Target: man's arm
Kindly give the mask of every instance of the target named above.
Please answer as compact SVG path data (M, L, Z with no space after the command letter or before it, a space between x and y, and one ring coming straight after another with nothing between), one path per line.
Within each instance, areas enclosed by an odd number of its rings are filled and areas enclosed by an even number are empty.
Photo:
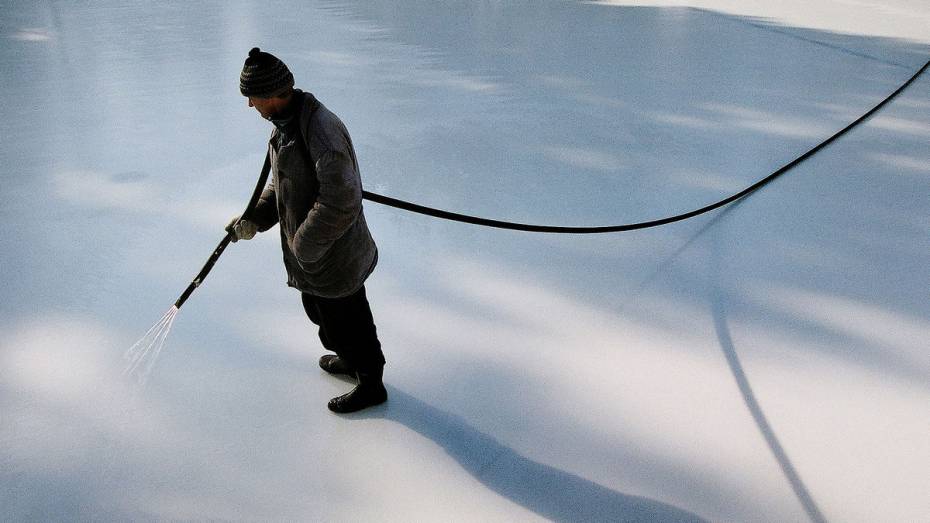
M274 183L272 180L264 190L257 202L253 210L247 213L246 218L256 224L260 232L266 231L272 227L277 223L279 218L277 209L276 196Z
M345 152L337 150L328 150L320 156L316 163L317 176L320 183L319 194L314 205L296 231L291 248L300 263L313 263L319 261L336 240L340 238L356 221L362 207L362 191L360 177L350 156Z

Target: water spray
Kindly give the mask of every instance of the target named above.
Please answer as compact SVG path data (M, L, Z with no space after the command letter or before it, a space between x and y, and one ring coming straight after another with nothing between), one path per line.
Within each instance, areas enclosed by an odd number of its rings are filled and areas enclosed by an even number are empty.
M123 374L133 379L141 385L145 384L164 345L179 310L191 295L202 283L228 245L233 239L235 233L231 229L220 242L197 275L176 301L162 317L162 318L149 329L146 334L127 350L124 357L128 362ZM266 154L265 160L260 177L247 206L240 219L244 219L248 213L252 212L264 188L270 169L270 157Z

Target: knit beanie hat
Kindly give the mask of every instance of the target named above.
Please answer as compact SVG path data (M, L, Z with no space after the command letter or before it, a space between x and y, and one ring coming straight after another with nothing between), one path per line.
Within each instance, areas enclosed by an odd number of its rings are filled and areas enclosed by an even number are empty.
M292 74L283 62L271 54L262 51L258 47L251 49L244 65L240 77L240 91L244 97L271 98L286 91L294 86L294 79Z

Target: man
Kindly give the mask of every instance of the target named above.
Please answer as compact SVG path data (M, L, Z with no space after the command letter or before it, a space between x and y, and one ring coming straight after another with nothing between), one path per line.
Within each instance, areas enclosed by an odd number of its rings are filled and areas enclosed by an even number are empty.
M278 223L289 285L301 291L304 309L312 322L316 324L324 348L335 353L322 356L318 364L328 373L353 376L358 382L352 391L328 401L328 409L338 413L352 412L385 402L387 394L382 382L384 358L363 284L377 263L378 251L367 226L362 207L362 188L357 160L349 134L342 122L311 94L294 88L294 77L283 61L254 47L246 59L240 77L240 91L261 116L274 124L268 148L273 177L255 208L241 219L236 216L227 227L235 240L246 240Z

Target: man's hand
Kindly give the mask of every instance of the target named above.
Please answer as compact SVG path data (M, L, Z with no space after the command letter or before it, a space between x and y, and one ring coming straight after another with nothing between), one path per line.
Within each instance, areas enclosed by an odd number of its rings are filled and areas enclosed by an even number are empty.
M234 216L225 229L228 233L232 233L231 241L235 242L239 240L250 240L255 236L258 227L254 222L244 219L240 219L240 215Z

